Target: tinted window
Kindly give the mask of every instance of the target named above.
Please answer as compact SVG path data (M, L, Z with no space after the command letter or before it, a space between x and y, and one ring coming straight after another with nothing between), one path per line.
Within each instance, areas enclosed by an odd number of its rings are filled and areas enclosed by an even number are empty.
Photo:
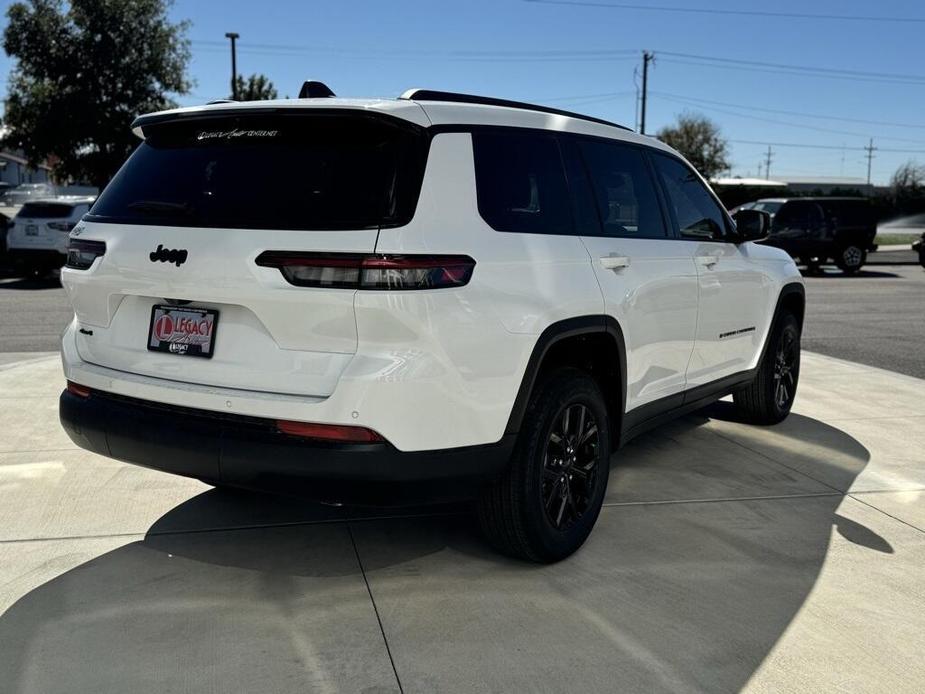
M665 230L658 200L653 183L642 152L635 148L615 143L592 141L582 141L581 147L595 193L604 235L618 237L665 238Z
M512 232L548 234L571 234L573 229L568 189L556 138L550 135L504 131L477 131L472 134L473 141L479 212L484 219L494 230Z
M840 225L856 225L860 226L873 224L875 220L872 206L865 200L825 200L819 202L828 213L830 217L834 218Z
M145 128L146 138L99 198L91 211L91 219L143 224L272 229L357 229L405 223L412 218L423 175L426 141L422 133L391 120L330 113L258 115L182 121Z
M596 201L588 176L587 168L579 148L579 143L573 138L560 138L568 185L571 194L575 233L588 236L601 236L601 224Z
M70 217L74 210L73 206L68 204L54 203L26 203L20 210L17 216L24 218L65 218Z
M726 236L726 221L722 210L708 190L691 169L676 159L665 155L655 154L653 160L668 196L670 206L674 214L679 233L682 238L710 240L724 240Z
M820 227L824 220L823 212L817 204L810 202L795 201L797 202L790 202L783 206L774 218L773 229L793 228L808 229L814 229Z

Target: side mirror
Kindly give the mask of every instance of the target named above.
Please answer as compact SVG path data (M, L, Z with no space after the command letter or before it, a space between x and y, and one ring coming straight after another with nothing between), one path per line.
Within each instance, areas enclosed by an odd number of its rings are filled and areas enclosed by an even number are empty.
M771 222L770 214L764 211L749 209L737 211L733 218L737 228L738 242L755 241L763 239L767 237L770 230Z

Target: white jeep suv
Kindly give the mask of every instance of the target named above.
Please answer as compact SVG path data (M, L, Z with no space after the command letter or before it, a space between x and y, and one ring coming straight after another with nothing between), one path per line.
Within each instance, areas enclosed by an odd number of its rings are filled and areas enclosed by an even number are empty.
M475 494L481 524L490 541L504 552L537 561L556 561L581 546L602 508L611 452L651 426L732 393L743 416L757 423L776 423L788 414L797 386L804 288L794 263L783 251L752 243L767 228L764 213L745 213L737 228L698 173L666 145L605 121L528 104L417 89L396 100L355 100L321 97L185 108L138 117L133 129L144 140L72 234L63 281L76 313L62 340L67 384L59 405L62 422L76 444L105 456L229 486L329 497L372 487L405 491L414 482Z
M23 274L43 274L62 267L65 263L69 234L92 205L94 198L86 196L63 196L61 197L37 200L25 203L14 217L7 232L7 261L17 271Z

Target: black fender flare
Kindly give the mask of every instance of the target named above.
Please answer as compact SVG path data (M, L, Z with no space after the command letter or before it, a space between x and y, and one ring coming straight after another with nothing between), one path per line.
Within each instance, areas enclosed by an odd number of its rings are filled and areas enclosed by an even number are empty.
M616 342L618 354L620 382L620 417L625 412L626 396L626 352L623 332L618 322L611 315L587 315L562 320L551 324L538 337L528 362L505 430L506 434L518 434L543 361L551 348L557 343L563 340L581 335L602 334L609 334Z
M804 320L805 312L805 288L803 284L799 282L792 282L783 285L779 293L776 305L769 324L768 331L766 335L759 359L757 363L760 366L763 362L772 336L779 320L784 307L785 302L792 296L798 296L801 302L803 311L798 317L801 333Z

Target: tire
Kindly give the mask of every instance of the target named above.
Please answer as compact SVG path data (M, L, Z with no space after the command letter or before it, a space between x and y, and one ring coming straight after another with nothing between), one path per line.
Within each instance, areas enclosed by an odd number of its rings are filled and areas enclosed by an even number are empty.
M863 265L866 261L866 251L856 245L849 245L839 249L835 258L836 264L841 271L846 274L853 274L860 270Z
M609 475L610 425L606 403L598 383L584 372L573 368L564 368L554 372L536 388L529 403L511 462L504 474L481 493L477 503L479 524L488 541L499 551L510 556L536 562L549 563L563 559L577 550L588 537L600 512ZM585 439L583 443L575 445L580 437Z
M805 265L807 274L818 274L820 271L821 259L813 257L804 256L800 258L800 262Z
M800 328L796 318L791 312L784 312L779 317L775 324L764 356L754 379L750 385L734 394L734 402L744 420L752 423L769 425L781 422L788 416L795 397L799 379L800 359Z

